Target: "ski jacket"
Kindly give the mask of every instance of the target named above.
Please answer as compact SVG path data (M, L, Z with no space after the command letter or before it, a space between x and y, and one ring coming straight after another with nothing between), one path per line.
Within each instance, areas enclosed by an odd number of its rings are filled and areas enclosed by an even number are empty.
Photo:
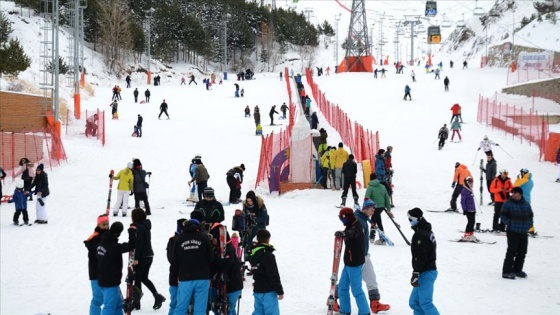
M128 243L118 243L118 236L113 235L109 232L102 234L97 248L98 270L97 268L98 283L100 287L112 287L119 286L122 278L123 262L122 254L133 250L135 242L136 232L134 226L128 229L129 240Z
M306 108L310 108L311 101L312 100L308 97L307 96L305 102Z
M470 212L476 212L476 207L472 190L467 188L466 186L463 186L460 194L461 196L461 206L463 210L463 211Z
M374 179L369 182L366 190L365 197L371 199L375 204L375 208L384 208L390 211L391 209L391 204L390 197L384 185L382 185L378 179Z
M269 113L269 116L272 117L274 113L278 114L278 113L275 109L275 105L273 105Z
M136 98L139 94L139 92L136 88L133 92L133 94Z
M232 177L237 173L239 173L240 177L240 181L242 184L243 180L243 169L239 166L234 166L233 168L229 170L226 174L227 177L231 176Z
M134 255L134 260L140 260L145 257L153 257L154 255L151 242L151 221L148 219L142 220L136 223L136 239Z
M145 96L148 97L150 97L151 93L148 89L145 91Z
M533 212L531 207L529 203L522 196L520 200L516 200L511 197L502 205L500 216L501 221L507 226L507 231L509 232L525 234L533 225Z
M27 210L27 197L24 193L23 189L18 189L16 188L11 198L8 202L10 203L14 203L16 211Z
M45 197L49 196L50 193L48 181L48 176L46 172L42 171L41 171L40 175L36 175L30 187L29 188L30 192L34 187L35 189L35 194L36 194L41 191L41 197Z
M134 175L132 170L127 167L127 168L122 169L116 176L112 176L114 180L119 180L119 183L117 187L118 190L127 191L133 190Z
M369 224L369 218L360 210L355 210L354 214L360 225L363 231L364 237L364 256L367 256L369 249L369 233L370 229Z
M252 250L249 259L254 282L253 287L254 293L262 293L275 292L279 295L283 295L284 293L279 273L274 254L274 248L271 244L258 243Z
M364 244L365 238L363 230L361 225L357 219L354 219L354 221L347 224L344 231L345 233L344 241L345 245L344 252L344 265L354 267L359 266L365 263L365 254L364 250L365 248Z
M339 148L335 150L334 157L334 168L342 168L344 163L348 160L349 154L344 148L339 147Z
M504 202L509 198L509 194L512 190L513 186L509 177L503 178L499 175L500 176L495 177L490 186L490 192L494 194L494 201L497 202Z
M317 114L314 112L311 116L311 125L316 128L312 128L312 129L316 129L319 122L318 119Z
M196 166L196 162L195 164L194 162L190 164L189 169L189 173L191 177L191 179L194 178Z
M330 168L330 156L329 152L325 152L321 157L321 167L324 168Z
M83 242L88 251L88 266L89 280L97 280L98 276L97 277L98 271L97 269L98 267L97 248L101 239L101 235L107 231L107 230L101 228L97 226L92 234L88 238L88 239Z
M479 145L479 149L481 148L485 151L483 152L488 152L492 150L492 145L498 145L498 143L493 142L495 141L487 140L482 140Z
M451 125L451 127L450 125L451 130L459 130L460 132L461 128L461 124L458 120L454 120Z
M140 167L140 168L133 170L133 178L134 176L133 183L133 192L137 193L146 192L147 184L145 180L146 175L146 171L144 170Z
M200 225L192 221L188 221L182 233L177 237L174 248L175 250L172 266L177 268L178 281L205 280L211 280L210 266L213 262L215 257L212 248L208 235L204 232Z
M199 211L203 213L204 217L204 222L209 224L222 222L224 219L224 211L223 206L220 202L215 199L209 200L203 199L198 202L195 206L195 211Z
M178 269L174 262L175 248L176 241L179 234L175 233L172 237L169 238L166 248L167 255L167 259L170 264L169 271L169 285L172 286L178 286Z
M449 134L449 132L447 128L445 127L441 127L439 130L438 134L438 138L441 139L447 139Z
M326 144L327 142L328 135L326 131L322 127L319 131L320 134L319 141L320 144Z
M224 259L219 258L219 262L218 266L220 272L226 273L227 285L227 293L238 291L243 289L243 283L242 272L240 272L242 269L240 261L237 257L234 246L228 240L226 247L226 251Z
M288 107L285 103L280 107L280 109L283 113L287 111Z
M138 116L138 117L137 121L136 126L140 128L142 127L143 119L143 117L142 116Z
M21 178L24 182L27 181L32 181L33 179L34 170L32 164L26 164L22 166L22 173Z
M168 108L168 104L166 102L162 102L160 106L160 110L163 111L167 110Z
M203 164L197 164L196 168L195 169L195 176L193 177L193 181L198 184L199 183L209 181L207 180L211 177L210 176L207 170Z
M467 177L472 177L471 173L468 169L466 165L462 164L459 165L459 166L455 168L455 170L453 178L453 182L457 183L459 185L464 185L464 179Z
M444 82L444 85L449 85L450 81L447 77L446 77L443 82Z
M243 203L243 211L246 215L246 217L250 217L254 219L256 227L265 229L269 222L269 217L266 206L265 207L264 200L259 196L255 196L257 202L253 201L253 206L249 206L245 199Z
M336 155L336 150L335 148L331 148L330 152L329 150L330 162L330 166L331 170L333 170L335 169Z
M405 87L405 93L409 93L411 90L411 89L407 84Z
M532 178L532 173L527 173L521 177L518 177L515 181L513 185L513 187L519 187L522 189L523 193L523 197L530 205L531 201L531 193L534 184Z
M493 158L492 160L488 161L486 165L486 169L484 169L486 176L486 180L492 181L496 176L497 174L497 164L495 159Z
M377 179L381 182L386 182L387 180L386 175L385 162L383 156L376 154L375 157L375 172L377 175Z
M389 171L392 167L392 157L391 152L390 152L387 150L384 155L384 160L386 171Z
M348 159L343 165L342 170L343 177L346 178L353 180L357 179L356 178L357 170L357 163L352 160Z
M460 113L461 107L460 105L456 103L457 104L455 104L449 109L451 110L453 115L458 115ZM445 79L444 82L445 84Z
M436 252L437 246L435 237L432 231L431 224L422 217L418 223L412 227L414 231L411 241L412 267L414 272L422 272L437 269L436 264Z

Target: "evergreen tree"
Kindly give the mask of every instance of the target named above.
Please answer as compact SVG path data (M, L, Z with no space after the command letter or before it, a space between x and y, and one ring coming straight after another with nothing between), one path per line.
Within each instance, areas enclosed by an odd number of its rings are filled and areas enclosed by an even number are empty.
M31 64L30 58L25 54L23 48L20 43L18 39L10 39L9 43L4 43L0 45L0 74L5 75L10 75L17 76L21 71L25 71Z

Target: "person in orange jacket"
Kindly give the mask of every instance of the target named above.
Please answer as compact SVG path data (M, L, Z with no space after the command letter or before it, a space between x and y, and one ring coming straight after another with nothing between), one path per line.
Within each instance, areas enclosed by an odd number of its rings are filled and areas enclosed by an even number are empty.
M450 204L450 208L445 211L451 211L458 212L457 205L457 200L463 188L465 178L473 176L468 169L466 165L455 162L455 172L453 177L453 181L451 186L454 190L451 199Z
M503 203L508 200L512 189L513 185L508 175L508 171L505 169L501 169L498 176L493 180L490 187L490 192L494 193L494 212L492 228L493 231L505 231L505 224L499 220Z

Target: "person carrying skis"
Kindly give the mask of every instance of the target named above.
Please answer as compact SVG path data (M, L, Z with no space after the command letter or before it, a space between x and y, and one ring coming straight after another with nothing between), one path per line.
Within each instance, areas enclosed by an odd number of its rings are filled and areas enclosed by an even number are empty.
M494 178L491 184L490 190L494 195L494 213L492 226L492 230L496 232L505 232L505 224L502 220L500 223L501 210L504 202L508 200L513 187L510 179L508 176L508 171L505 169L501 169L498 176Z
M478 151L482 148L484 151L486 155L492 155L493 157L492 146L493 145L499 146L499 144L489 139L487 135L485 135L483 140L480 142L479 147L477 150Z
M354 201L354 207L359 207L358 200L359 196L356 190L356 184L357 164L354 160L354 154L349 154L347 161L343 164L342 169L342 175L344 179L343 184L343 192L341 197L342 199L341 207L345 206L347 196L349 187L351 187Z
M133 190L135 202L135 208L140 208L140 200L144 203L145 210L147 215L151 215L151 209L149 204L147 192L147 188L149 188L148 184L145 180L146 175L151 176L152 172L146 172L143 168L141 163L139 159L133 159L133 173L134 177L133 184Z
M408 84L407 86L406 84L405 89L405 94L403 99L406 100L406 99L408 95L409 100L411 100L411 95L410 93L411 89Z
M235 177L236 173L239 178L240 183L244 182L243 181L243 173L245 170L245 166L243 163L238 166L235 166L226 173L226 181L230 190L229 196L229 200L230 204L236 204L241 202L240 195L241 197L241 191L236 188L236 179Z
M168 121L169 120L169 116L167 112L168 106L168 105L164 99L160 106L160 112L158 116L158 118L159 120L161 116L164 112L167 117Z
M133 187L134 177L132 169L134 165L129 161L126 168L120 170L118 174L114 176L110 174L109 177L119 181L117 188L117 200L116 200L113 212L113 216L117 216L119 212L119 207L120 209L122 205L122 216L124 217L127 215L129 192L133 191Z
M461 191L461 206L464 214L467 218L467 223L464 234L462 238L463 241L476 242L479 240L474 236L475 216L476 214L476 207L474 199L473 188L473 177L468 177L464 179L464 184Z
M170 299L169 310L168 314L173 314L175 310L177 303L178 281L178 270L177 266L174 261L176 241L182 232L183 228L183 224L186 220L185 218L181 218L177 220L176 230L174 235L169 238L166 248L167 255L167 259L170 265L169 272L169 287Z
M342 142L340 142L337 149L335 150L334 155L331 151L331 157L335 161L330 165L334 166L334 173L333 177L335 189L338 190L342 187L342 172L343 164L348 160L349 154L343 147L344 146Z
M28 195L32 189L35 188L36 200L36 215L37 219L33 223L44 224L48 224L47 209L47 198L50 194L48 179L48 176L46 172L44 172L44 165L41 163L36 169L36 173L33 181L27 192Z
M358 307L358 314L370 314L370 309L366 297L362 287L362 274L366 256L365 249L365 237L363 229L360 223L355 217L354 212L351 208L345 207L340 210L339 215L339 219L346 228L342 231L335 231L335 237L343 237L345 246L344 251L344 267L341 274L338 286L338 295L340 306L340 314L351 314L350 291L352 287L352 293Z
M128 242L122 243L118 243L118 239L124 228L122 223L117 221L112 224L108 232L102 234L97 249L97 256L98 266L97 271L98 283L103 295L103 314L123 314L123 299L119 288L122 280L123 261L122 254L132 251L134 249L136 238L136 228L132 223L128 229Z
M266 206L261 196L256 196L255 192L251 190L246 195L246 199L243 204L243 212L247 220L247 227L246 236L241 238L245 240L243 245L244 249L244 255L246 262L249 258L250 254L253 240L256 235L258 230L262 229L266 229L269 219Z
M413 287L409 300L409 305L415 314L423 314L438 315L440 314L433 302L433 298L434 284L438 274L436 263L436 255L437 246L435 237L430 223L423 217L423 211L419 208L413 208L407 212L409 221L414 232L411 242L412 265L413 271L410 283Z
M249 261L251 265L251 271L253 275L254 285L253 283L254 310L252 314L280 314L278 301L283 299L284 293L275 257L273 253L275 249L270 243L271 233L264 229L257 231L257 243L252 251Z
M451 199L450 204L450 208L445 211L451 211L458 212L457 205L457 200L461 192L464 181L465 178L470 177L472 178L472 175L468 169L466 165L455 162L455 170L452 184L451 186L454 190Z
M451 141L453 141L455 134L457 134L460 142L462 139L460 132L461 130L461 122L460 124L459 119L457 116L451 125L452 134Z
M145 102L148 103L149 103L150 99L151 93L148 88L147 90L146 88L145 94L144 92L145 96Z
M92 298L90 302L89 315L101 315L101 307L103 304L103 293L98 282L98 266L97 249L102 235L109 230L109 219L107 215L103 214L97 217L97 224L93 233L83 242L88 251L88 270L92 293Z
M27 198L26 193L24 190L24 185L23 181L19 180L16 183L16 187L11 198L9 199L8 203L14 203L15 211L13 217L13 221L14 225L19 226L19 217L22 213L25 226L26 225L29 225L29 220L27 208Z
M134 92L133 90L134 102L136 103L138 102L138 98L139 92L137 88L135 88Z
M270 121L271 121L270 125L273 126L274 124L274 114L280 114L275 110L276 106L277 105L273 105L271 108L270 112L269 113Z
M370 236L370 241L377 245L386 245L386 242L381 238L374 242L375 236L375 227L379 228L379 230L384 231L381 214L386 211L389 216L393 217L391 210L391 204L390 197L387 191L385 186L381 184L377 178L377 173L371 173L369 178L370 180L365 194L365 198L372 200L375 205L373 216L371 217L372 229Z
M462 124L463 122L461 115L461 106L457 103L455 103L450 109L452 112L452 116L450 122L451 123L453 122L455 118L459 118Z
M445 124L439 129L438 136L439 140L438 145L438 150L440 150L444 147L445 143L445 141L448 137L449 130L447 129L447 125Z
M494 195L490 190L491 184L495 177L496 177L497 171L497 165L496 161L492 155L487 155L487 161L486 168L481 168L481 170L485 173L488 192L490 193L491 201L488 205L494 205Z

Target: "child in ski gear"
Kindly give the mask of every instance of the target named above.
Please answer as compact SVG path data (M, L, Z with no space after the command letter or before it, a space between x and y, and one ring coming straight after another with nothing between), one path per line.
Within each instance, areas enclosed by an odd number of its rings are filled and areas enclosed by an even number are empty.
M145 210L147 215L151 215L151 210L148 198L147 192L148 184L145 179L146 175L151 176L152 172L146 172L143 168L141 163L139 159L133 159L133 173L134 177L133 184L133 190L135 201L135 208L140 208L140 200L144 203Z
M462 140L461 133L460 135L461 128L461 124L459 121L458 116L453 122L451 125L452 135L451 140L453 141L455 134L457 134L459 138L460 142Z
M199 221L195 219L191 219L186 222L182 232L175 241L173 262L172 266L176 266L179 283L178 282L177 303L173 315L182 315L186 314L191 301L194 297L194 305L193 314L205 314L207 309L208 297L211 276L210 267L215 258L208 235L201 226Z
M97 248L98 274L97 272L99 286L103 294L103 314L123 314L123 301L119 286L121 283L123 264L122 254L133 250L135 245L136 236L136 232L135 228L132 224L128 229L128 243L118 243L118 239L124 228L122 223L117 221L112 224L108 232L102 234Z
M490 193L491 201L488 205L494 205L494 195L490 190L491 184L495 177L496 177L497 171L497 166L496 161L492 155L487 155L487 161L486 168L485 168L480 169L485 173L488 192Z
M88 251L88 268L89 276L92 292L92 296L89 313L91 315L97 315L101 314L101 305L103 305L103 293L98 282L98 268L97 249L102 235L109 230L109 219L107 215L103 214L103 215L98 216L96 226L93 233L83 242Z
M464 234L462 240L476 242L477 238L473 235L474 233L475 218L476 212L476 207L474 199L473 190L473 177L468 177L464 179L464 184L461 191L461 206L464 214L467 218L467 223Z
M128 206L129 192L133 190L134 175L132 170L133 166L132 162L128 162L127 167L119 171L118 175L108 175L114 179L119 181L117 188L117 199L115 203L113 212L113 216L117 216L119 212L119 207L120 209L122 205L122 213L123 217L127 215Z
M29 225L29 219L27 209L27 198L26 193L24 190L24 186L23 181L19 180L16 183L16 187L14 191L12 196L8 202L13 204L14 202L15 210L13 218L14 225L19 225L19 217L21 213L23 216L24 224Z
M465 178L470 177L472 178L472 175L468 169L466 165L455 162L455 170L451 187L454 189L451 199L450 203L450 207L447 211L453 211L458 212L457 205L457 200L461 192L464 182Z
M445 141L448 137L448 134L449 132L446 126L446 124L444 124L443 127L440 128L438 134L439 141L438 145L438 149L440 150L444 147L445 143Z
M501 169L499 172L499 176L495 177L491 184L490 190L494 195L494 212L492 228L495 231L505 231L505 222L499 222L501 215L501 210L503 203L509 199L510 193L513 187L510 179L508 176L508 171L505 169Z
M250 254L251 248L252 243L254 238L257 234L258 230L262 229L266 229L269 219L266 206L261 196L257 196L254 191L250 190L246 195L246 199L243 205L243 211L245 215L247 222L247 227L248 237L245 238L245 243L243 244L245 257L245 260L248 260Z
M486 155L492 155L493 157L492 146L493 145L499 146L499 144L489 139L487 135L485 135L483 141L480 142L479 147L477 150L478 151L482 148L484 151Z
M36 218L35 223L42 224L48 224L47 210L46 206L49 194L50 194L48 180L48 176L46 172L44 172L44 165L40 163L36 170L36 174L28 192L35 188L36 200Z
M355 205L358 205L358 200L359 196L356 190L356 184L357 164L354 160L354 155L350 154L347 161L343 165L342 169L342 173L344 180L343 186L342 201L341 206L345 206L345 204L348 192L348 188L351 187L354 201Z
M168 106L168 105L164 99L160 106L160 112L158 116L158 118L159 120L164 112L167 117L168 120L169 118L169 116L167 112Z
M177 220L176 230L173 236L169 238L166 249L167 253L167 258L170 265L169 272L169 285L170 299L169 310L168 314L173 314L175 310L177 303L178 281L178 269L174 261L176 241L179 236L182 232L183 228L183 224L187 219L182 218Z
M286 119L286 114L288 107L285 102L281 105L280 109L282 113L282 115L281 119Z
M531 206L523 197L523 190L519 187L512 188L512 195L503 205L500 217L502 221L507 227L507 243L508 245L503 265L502 273L502 277L508 279L515 279L515 277L526 278L527 274L523 270L524 263L528 245L528 231L533 225L533 212Z
M408 211L408 218L414 233L411 242L412 265L413 269L412 277L410 282L413 287L409 300L409 306L413 309L415 314L422 314L439 315L439 312L433 303L433 298L434 284L438 274L436 263L436 251L437 247L431 224L424 219L422 209L415 208Z
M280 314L278 301L283 299L284 293L275 257L273 253L275 249L270 243L271 234L268 230L261 229L256 233L258 243L252 251L249 259L254 281L253 287L254 303L253 315Z
M387 191L385 186L380 183L376 173L371 173L369 177L370 180L368 184L365 195L366 198L373 201L375 207L373 215L371 219L372 225L372 239L376 238L375 237L375 227L379 228L382 231L384 231L381 214L386 210L388 215L392 216L391 208L391 204L390 197ZM383 239L380 239L374 243L377 245L385 245L385 241Z
M340 314L351 314L350 289L352 289L352 294L355 298L358 309L358 314L369 314L370 310L365 294L362 288L362 272L365 261L365 244L364 246L365 237L363 229L359 222L356 218L352 209L345 207L340 210L339 214L339 218L345 227L343 231L334 232L336 237L343 237L345 245L344 252L344 267L341 273L338 288L338 293L340 304Z

